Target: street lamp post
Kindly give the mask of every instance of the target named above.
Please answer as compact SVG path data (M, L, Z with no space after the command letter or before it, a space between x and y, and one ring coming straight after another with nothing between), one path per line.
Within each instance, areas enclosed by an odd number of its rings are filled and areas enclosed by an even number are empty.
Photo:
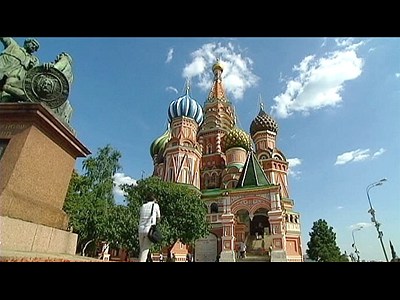
M352 247L353 247L355 252L357 256L357 262L360 262L360 253L358 249L357 248L355 239L354 234L355 231L358 231L362 229L363 228L361 225L360 227L353 229L352 232L353 242Z
M371 203L369 192L371 188L382 185L384 181L387 181L386 177L376 182L369 184L366 189L367 196L369 203L370 208L367 212L371 214L371 220L374 224L376 228L378 235L378 239L379 239L385 256L386 262L389 262L388 257L383 243L382 236L383 238L383 233L380 229L380 225L382 225L376 220L375 211Z

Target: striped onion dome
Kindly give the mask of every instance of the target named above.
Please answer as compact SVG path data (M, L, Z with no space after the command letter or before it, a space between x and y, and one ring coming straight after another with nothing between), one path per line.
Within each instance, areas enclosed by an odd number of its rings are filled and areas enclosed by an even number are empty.
M200 126L203 121L203 110L201 105L194 99L190 97L189 92L189 85L187 85L186 94L171 102L169 106L168 113L168 121L171 122L174 118L178 117L182 117L182 116L194 119Z
M250 126L250 133L253 137L256 132L268 130L277 133L278 131L278 126L276 121L269 115L264 111L262 103L260 105L260 109L259 113L256 117L252 122Z
M170 129L168 128L162 135L153 141L150 147L150 154L153 159L154 159L155 155L157 155L160 153L162 154L168 141L170 140L171 136Z
M250 137L248 133L241 129L236 126L235 126L224 136L224 140L225 150L227 150L234 147L239 147L244 148L248 152L251 148L252 142Z

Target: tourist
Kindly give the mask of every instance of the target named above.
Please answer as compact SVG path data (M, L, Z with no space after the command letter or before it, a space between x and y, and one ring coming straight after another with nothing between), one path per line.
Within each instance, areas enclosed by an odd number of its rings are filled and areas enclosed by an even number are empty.
M160 208L156 198L153 194L149 194L145 199L146 203L143 204L140 209L140 215L138 231L140 252L139 253L139 262L146 262L149 251L151 244L151 242L148 237L148 233L151 225L155 224L159 222L161 217L160 212Z

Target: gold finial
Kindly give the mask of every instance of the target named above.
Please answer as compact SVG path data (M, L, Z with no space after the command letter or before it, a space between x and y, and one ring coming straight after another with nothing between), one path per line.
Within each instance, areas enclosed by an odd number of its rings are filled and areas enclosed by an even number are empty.
M218 68L222 73L223 69L221 64L221 60L220 57L218 57L216 62L213 66L212 68L214 72L216 72L214 71Z

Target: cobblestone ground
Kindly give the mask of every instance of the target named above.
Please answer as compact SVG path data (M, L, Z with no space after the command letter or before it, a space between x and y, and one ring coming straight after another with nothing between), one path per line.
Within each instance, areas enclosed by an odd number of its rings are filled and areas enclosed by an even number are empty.
M20 251L0 250L0 262L106 262L108 261L103 261L95 258L87 257L76 255L48 253L28 252Z
M72 259L52 258L42 258L18 257L6 258L2 257L1 259L0 257L0 262L104 262L100 260L95 261L81 260L75 259L77 260Z

